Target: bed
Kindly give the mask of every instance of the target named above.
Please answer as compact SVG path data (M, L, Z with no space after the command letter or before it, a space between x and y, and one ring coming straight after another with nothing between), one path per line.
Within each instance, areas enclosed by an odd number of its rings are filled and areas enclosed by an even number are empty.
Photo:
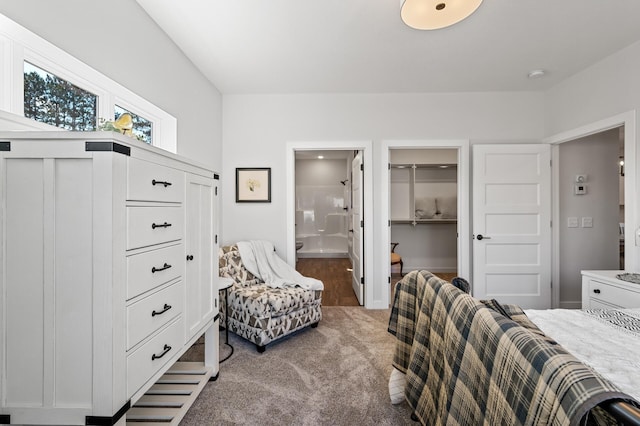
M412 271L396 284L394 301L388 329L396 338L392 380L403 379L402 395L412 408L414 417L423 424L619 424L640 424L638 387L640 366L634 355L640 352L640 310L586 312L565 310L523 311L515 305L502 305L495 301L479 301L449 283L434 276L427 271ZM599 339L605 343L600 347L594 344ZM582 338L578 333L580 329L586 331ZM594 338L596 332L605 336Z

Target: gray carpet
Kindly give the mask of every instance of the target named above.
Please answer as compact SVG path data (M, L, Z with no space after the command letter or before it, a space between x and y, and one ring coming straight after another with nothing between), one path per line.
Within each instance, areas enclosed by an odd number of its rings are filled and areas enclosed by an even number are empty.
M232 334L228 337L235 350L234 354L221 365L218 381L208 383L183 420L180 425L417 425L409 419L411 410L405 402L395 406L390 403L388 388L393 348L393 337L386 331L390 310L369 310L359 307L323 307L323 319L316 329L307 328L267 346L266 352L258 354L254 345ZM184 355L183 360L202 361L203 345L197 344ZM222 343L221 358L229 353ZM220 335L224 341L224 331Z

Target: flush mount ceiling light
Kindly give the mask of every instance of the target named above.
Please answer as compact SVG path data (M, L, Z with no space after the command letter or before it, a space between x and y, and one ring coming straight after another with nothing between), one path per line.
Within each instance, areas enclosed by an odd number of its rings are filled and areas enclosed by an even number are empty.
M539 69L535 70L533 70L529 72L527 76L528 76L529 79L535 79L542 78L547 73L543 70Z
M401 0L401 17L404 23L413 28L421 30L433 30L447 27L461 21L473 13L481 4L483 0Z

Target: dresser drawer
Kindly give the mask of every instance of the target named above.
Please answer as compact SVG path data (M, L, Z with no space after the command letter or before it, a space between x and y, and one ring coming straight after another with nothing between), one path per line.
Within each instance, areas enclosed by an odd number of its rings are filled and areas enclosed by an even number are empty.
M182 244L172 246L160 249L152 250L127 257L127 300L183 275L184 269L184 248Z
M181 206L145 207L135 207L129 206L127 209L127 250L183 239L183 210Z
M184 175L181 171L164 166L133 158L129 158L128 165L128 176L127 199L131 201L182 202L184 194Z
M184 304L184 292L183 283L180 281L139 301L128 306L126 310L127 314L127 351L145 338L177 316L182 313Z
M589 284L589 296L591 300L596 299L607 304L625 308L640 307L640 293L639 293L610 284L597 281L592 279ZM590 306L594 306L592 302Z
M174 356L182 347L184 343L184 324L181 316L179 319L172 323L127 357L127 398L129 398L137 391L157 372L169 361L174 360Z

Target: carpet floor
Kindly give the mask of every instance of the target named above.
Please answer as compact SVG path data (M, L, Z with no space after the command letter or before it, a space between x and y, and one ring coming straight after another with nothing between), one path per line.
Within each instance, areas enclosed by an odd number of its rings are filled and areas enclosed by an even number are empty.
M208 383L182 421L181 426L196 425L417 425L410 418L411 411L406 402L396 405L390 403L388 387L394 343L393 336L386 332L390 310L367 310L361 307L323 307L323 319L316 329L307 328L267 346L266 352L258 354L253 344L230 333L229 342L235 349L233 355L221 365L218 381ZM203 344L196 344L182 357L183 361L203 361ZM220 356L225 357L229 350L221 342ZM220 332L221 340L224 343L224 332Z

